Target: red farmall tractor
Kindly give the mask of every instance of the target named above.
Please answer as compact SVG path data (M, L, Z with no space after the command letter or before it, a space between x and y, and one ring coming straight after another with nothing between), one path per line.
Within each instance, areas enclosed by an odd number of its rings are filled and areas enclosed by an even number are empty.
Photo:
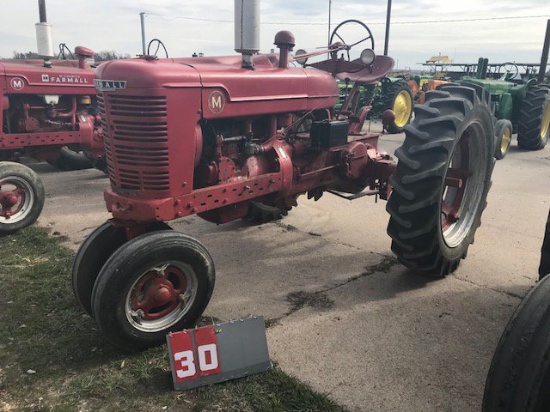
M367 194L390 200L387 205L390 216L388 230L397 259L411 269L445 275L455 270L474 238L487 197L493 165L493 123L487 93L481 88L448 85L426 95L426 105L416 107L415 121L407 128L405 144L395 152L399 162L377 149L379 134L362 131L369 107L355 108L359 86L377 82L391 70L395 62L388 56L377 56L367 47L358 59L350 59L350 48L370 40L367 34L355 43L338 34L339 41L320 52L291 57L295 37L288 31L279 32L275 38L279 54L256 54L257 46L241 39L246 30L237 24L237 51L244 55L179 59L158 59L154 56L104 63L96 71L101 117L106 134L105 145L110 185L103 195L113 218L93 231L77 252L72 270L73 290L82 307L94 318L100 330L113 343L125 348L144 348L164 342L166 333L192 326L204 311L214 289L215 273L213 260L204 246L192 237L172 231L165 222L195 214L209 221L222 223L245 217L251 208L290 210L301 194L318 200L326 191L353 199ZM338 100L337 79L347 79L355 84L346 101L337 112L334 107ZM329 53L329 59L307 65L305 58ZM241 18L240 2L236 1L236 22ZM299 61L310 67L301 67L293 62Z
M87 60L93 58L93 51L78 46L75 50L76 59L24 59L0 60L0 235L14 232L31 224L38 218L44 203L44 189L38 177L30 168L13 162L24 156L47 161L60 166L78 168L85 158L74 153L82 150L87 158L101 167L101 160L104 155L101 129L97 112L96 90L93 85L94 69ZM45 21L45 11L41 11L41 23L37 23L38 43L52 44L49 32L40 37L42 28L47 31L49 27ZM53 55L50 46L41 51L39 46L39 54L46 56Z

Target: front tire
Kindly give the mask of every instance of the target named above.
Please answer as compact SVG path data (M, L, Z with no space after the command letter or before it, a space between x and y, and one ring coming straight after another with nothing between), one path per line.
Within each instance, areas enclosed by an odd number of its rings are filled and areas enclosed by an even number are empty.
M550 410L550 332L550 277L546 277L537 284L522 301L507 325L494 354L486 382L482 411L487 412L546 412Z
M534 87L528 91L522 105L518 121L518 145L522 148L529 150L541 150L546 146L550 133L550 86L542 84Z
M43 208L45 200L45 193L44 188L37 174L29 168L21 164L12 162L0 162L0 235L5 235L14 233L34 223L38 218Z
M93 316L101 332L114 344L125 349L143 349L164 343L166 335L170 332L193 326L205 309L211 297L215 280L214 264L210 255L204 246L195 239L178 232L164 231L144 234L126 243L112 254L101 270L94 286L92 297Z
M495 129L495 150L494 157L499 160L503 159L507 154L511 144L512 138L512 130L513 132L512 124L509 120L501 119L496 122Z
M80 246L75 256L72 268L72 286L74 294L82 308L92 317L92 307L91 298L94 285L101 269L110 256L128 240L125 229L121 227L115 227L108 221L92 231ZM170 226L163 222L152 222L147 228L147 232L166 230L171 230Z
M494 141L493 120L489 106L489 95L481 88L446 85L439 90L426 92L426 104L415 108L415 119L412 125L406 127L406 138L403 145L395 153L399 161L390 181L393 190L387 205L387 210L390 214L388 233L392 239L392 249L401 263L413 270L430 272L443 277L456 269L461 259L465 257L469 246L473 242L475 231L479 226L482 212L485 207L493 166Z

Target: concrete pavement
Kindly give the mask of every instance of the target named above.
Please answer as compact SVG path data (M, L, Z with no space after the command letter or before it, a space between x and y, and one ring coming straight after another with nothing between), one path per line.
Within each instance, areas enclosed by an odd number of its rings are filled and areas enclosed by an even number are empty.
M452 276L439 280L411 274L393 258L386 230L388 218L384 201L374 202L374 198L362 198L351 202L326 194L318 203L300 198L298 207L280 222L256 226L240 221L219 226L191 217L174 222L173 227L198 238L209 250L216 264L217 278L214 294L205 315L225 320L250 315L262 315L274 321L268 332L269 355L286 371L354 411L471 411L480 409L485 378L495 346L510 316L522 297L535 282L544 226L550 204L550 148L537 152L520 152L514 145L505 159L497 163L482 224L466 259ZM38 225L49 227L53 235L62 236L67 246L76 249L86 235L110 216L104 208L102 189L108 185L108 179L99 171L57 172L44 163L32 166L40 173L48 198ZM400 135L383 137L382 147L392 154L402 139Z

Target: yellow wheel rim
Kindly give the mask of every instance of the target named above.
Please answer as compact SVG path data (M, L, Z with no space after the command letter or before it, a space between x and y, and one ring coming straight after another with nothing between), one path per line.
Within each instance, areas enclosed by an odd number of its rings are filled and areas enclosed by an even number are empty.
M540 135L541 141L545 139L549 131L550 127L550 100L547 100L543 114L541 125L541 131Z
M502 155L505 155L511 143L512 137L512 131L507 127L506 127L503 133L501 141L501 146L500 150Z
M395 125L400 128L404 127L407 123L411 115L412 111L412 100L410 95L405 89L397 94L394 103L393 110L395 114Z

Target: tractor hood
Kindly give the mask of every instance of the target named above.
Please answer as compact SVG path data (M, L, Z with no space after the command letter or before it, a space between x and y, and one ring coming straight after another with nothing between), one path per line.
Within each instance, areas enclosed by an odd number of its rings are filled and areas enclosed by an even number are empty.
M285 68L278 68L278 57L274 54L253 56L254 70L242 68L241 56L206 57L175 59L151 59L145 58L113 61L104 64L97 69L96 84L99 89L107 92L127 94L145 94L144 89L182 89L193 87L201 87L201 111L204 118L230 117L254 114L281 113L333 107L338 99L338 89L336 80L327 73L317 70L291 67Z

